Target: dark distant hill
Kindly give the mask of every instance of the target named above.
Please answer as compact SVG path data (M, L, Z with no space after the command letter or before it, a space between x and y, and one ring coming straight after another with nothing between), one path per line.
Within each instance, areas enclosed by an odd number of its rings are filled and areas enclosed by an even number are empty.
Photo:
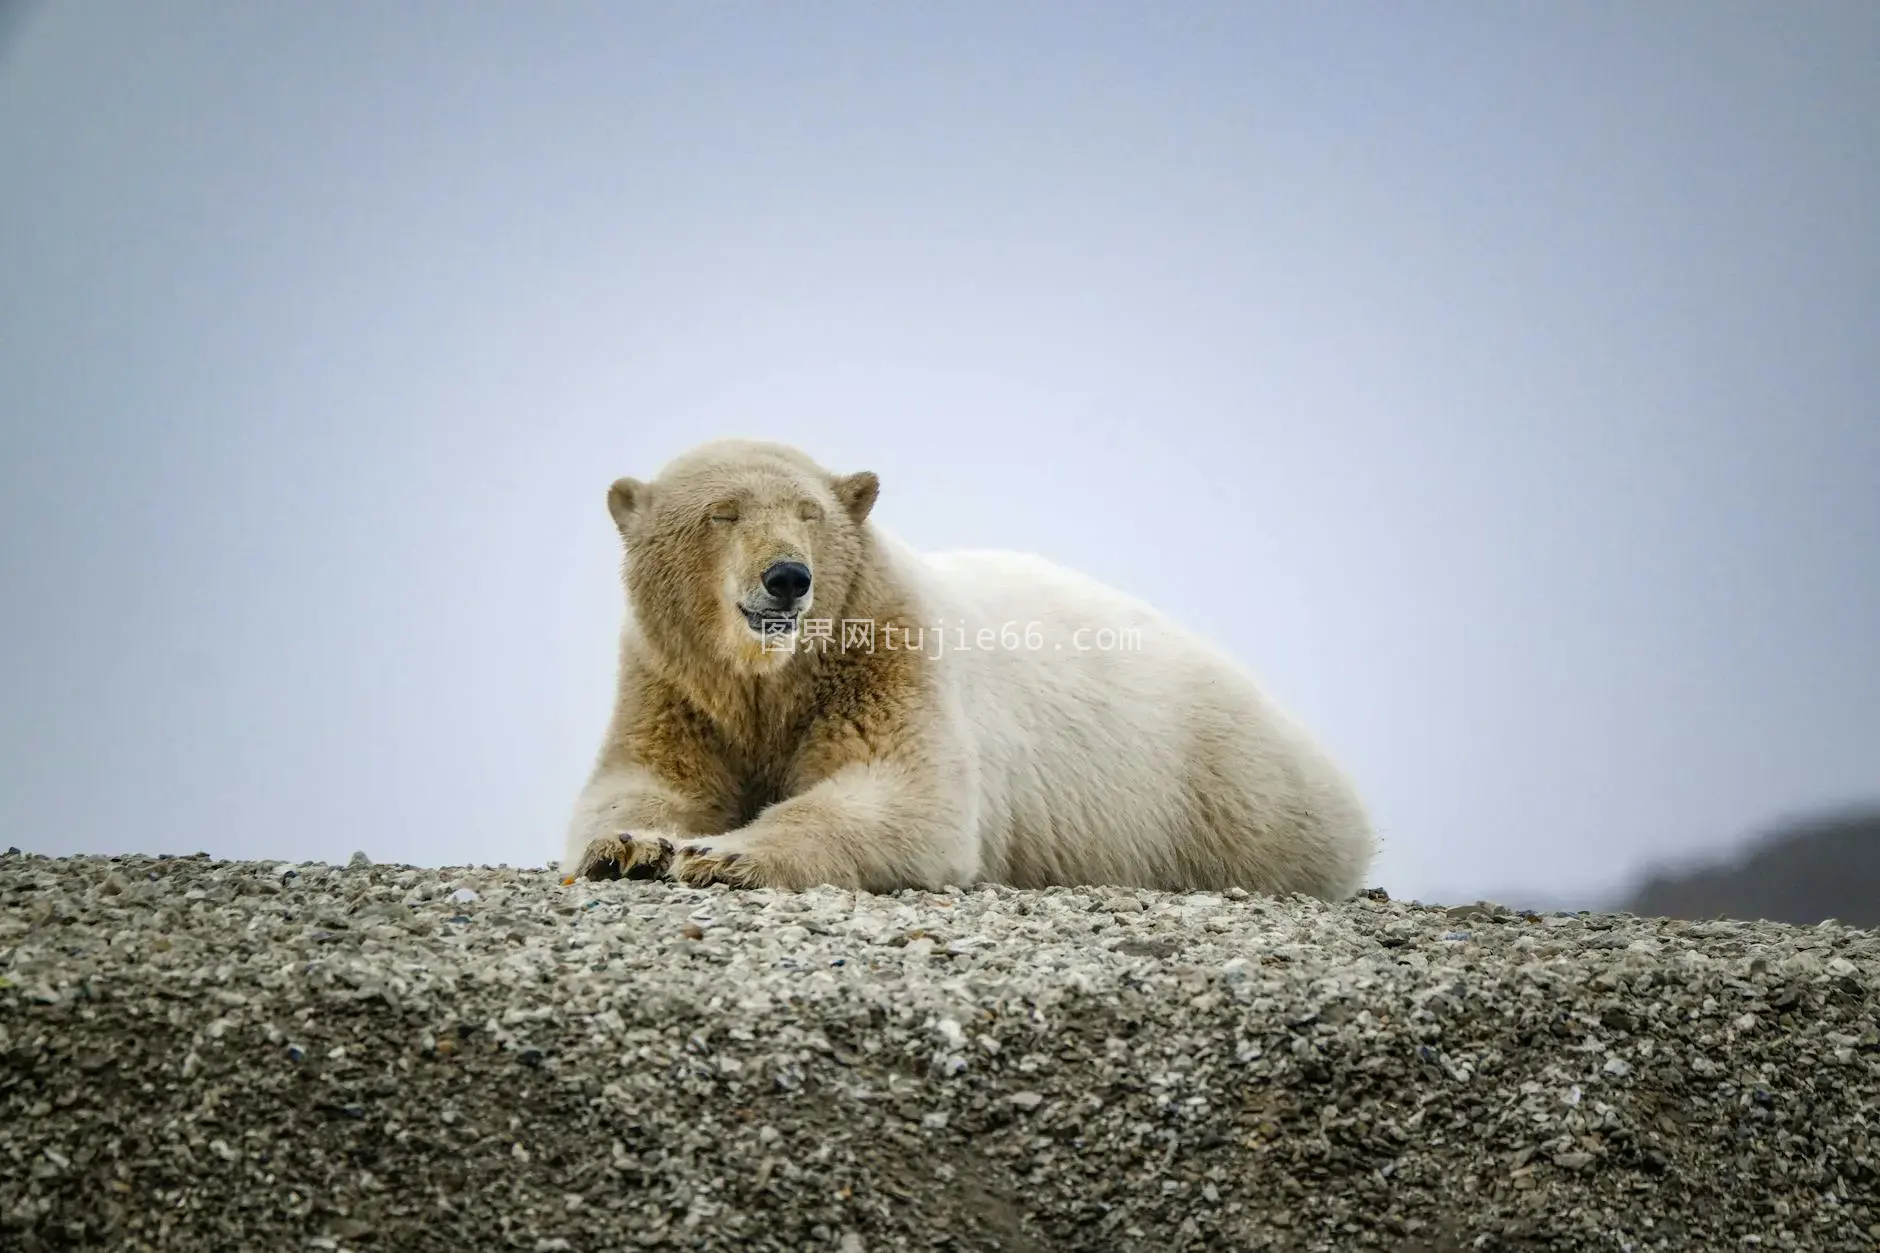
M1880 927L1880 808L1880 804L1813 816L1779 825L1751 843L1734 861L1676 869L1661 869L1650 875L1619 908L1638 915L1698 919L1718 916L1810 925L1832 917L1849 926Z

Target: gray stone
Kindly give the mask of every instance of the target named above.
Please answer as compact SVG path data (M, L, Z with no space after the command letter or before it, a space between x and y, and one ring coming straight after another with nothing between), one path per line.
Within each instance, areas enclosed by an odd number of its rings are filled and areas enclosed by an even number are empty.
M340 873L325 867L146 857L48 859L10 852L0 866L0 1161L0 1247L680 1249L1449 1249L1600 1250L1763 1246L1872 1252L1880 1097L1880 943L1872 931L1583 915L1526 918L1483 903L1455 912L1368 893L1351 902L1084 889L869 893L697 890L639 880L561 886L552 873L496 867Z

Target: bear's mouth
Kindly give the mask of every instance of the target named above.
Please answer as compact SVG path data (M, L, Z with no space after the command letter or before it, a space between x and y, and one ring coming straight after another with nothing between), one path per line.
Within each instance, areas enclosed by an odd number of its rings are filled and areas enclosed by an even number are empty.
M803 610L798 608L771 610L755 610L740 604L740 610L751 630L765 638L794 632Z

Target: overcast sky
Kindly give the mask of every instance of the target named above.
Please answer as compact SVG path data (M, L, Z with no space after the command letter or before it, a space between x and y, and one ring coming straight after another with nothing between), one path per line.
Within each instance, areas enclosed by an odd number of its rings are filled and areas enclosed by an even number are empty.
M0 839L28 849L544 865L605 725L621 605L606 485L722 434L785 439L835 468L881 474L880 520L919 545L1033 549L1148 597L1240 654L1353 769L1387 839L1374 879L1402 896L1603 889L1652 861L1721 849L1773 817L1880 793L1880 4L1084 4L118 3L34 7L0 47Z

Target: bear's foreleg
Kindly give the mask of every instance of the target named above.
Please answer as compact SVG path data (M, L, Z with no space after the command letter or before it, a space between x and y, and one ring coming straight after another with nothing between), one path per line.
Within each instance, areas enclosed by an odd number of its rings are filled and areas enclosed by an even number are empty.
M698 887L717 882L740 887L772 887L798 891L821 884L884 893L907 887L939 888L948 883L969 883L979 869L976 842L968 815L959 804L960 789L942 787L931 772L878 760L853 763L794 796L766 807L747 827L718 836L693 838L680 843L667 873L677 881Z
M566 850L559 866L564 882L586 879L650 878L667 874L677 845L709 832L710 825L700 806L667 787L644 770L632 769L598 774L582 794L568 829Z

